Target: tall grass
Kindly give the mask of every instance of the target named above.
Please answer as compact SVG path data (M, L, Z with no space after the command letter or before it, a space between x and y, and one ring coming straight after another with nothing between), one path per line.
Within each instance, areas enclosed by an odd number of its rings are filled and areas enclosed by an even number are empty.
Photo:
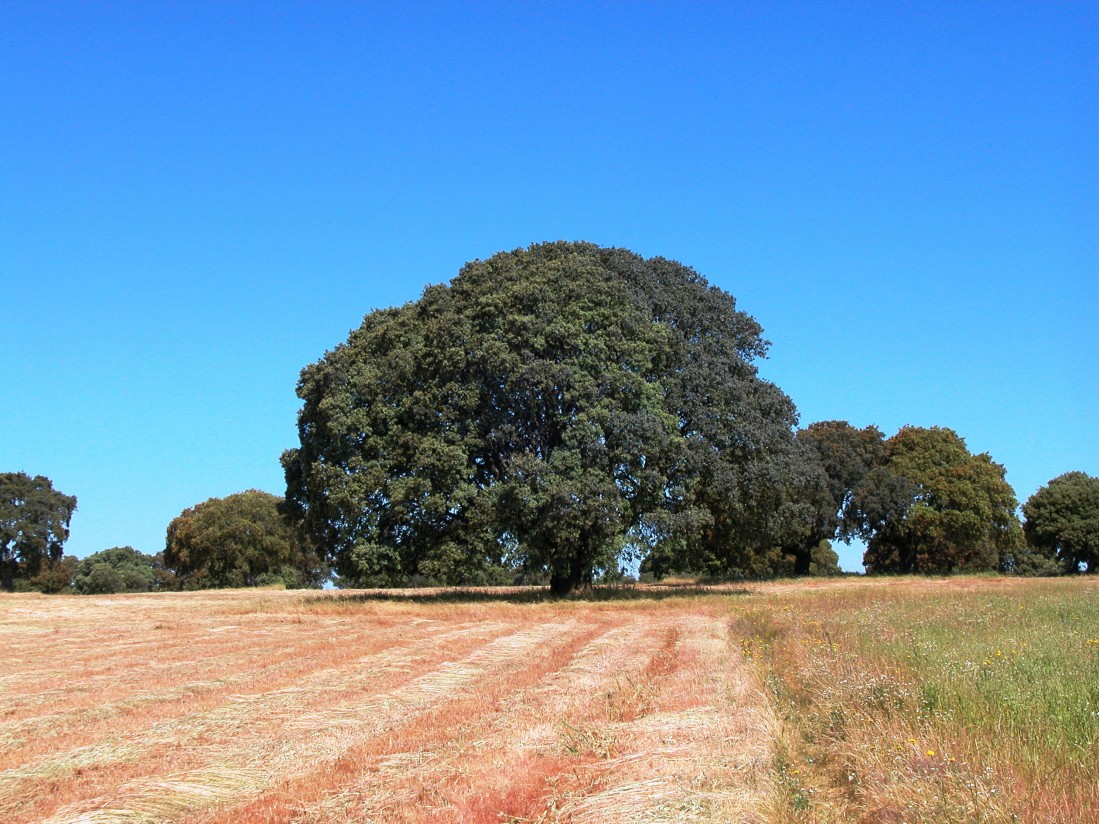
M1007 821L1094 821L1099 803L1099 594L1094 581L1006 581L1002 579L962 579L948 582L911 579L890 583L815 590L764 590L756 603L735 608L734 633L744 656L755 664L786 714L787 729L777 766L785 788L785 807L776 814L788 820Z

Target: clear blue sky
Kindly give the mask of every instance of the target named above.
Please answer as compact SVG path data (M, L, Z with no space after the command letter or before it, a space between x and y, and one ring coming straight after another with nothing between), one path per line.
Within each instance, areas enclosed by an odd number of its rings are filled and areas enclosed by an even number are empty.
M727 291L761 322L774 347L760 371L794 398L804 423L838 418L892 432L904 424L949 426L1004 465L1021 501L1065 470L1099 473L1099 4L1080 3L71 3L0 3L0 428L0 470L43 474L80 501L67 551L80 557L116 544L159 552L169 520L196 502L249 488L284 492L278 456L296 442L297 372L337 343L372 309L416 299L425 284L447 281L465 261L545 240L582 239L687 262Z

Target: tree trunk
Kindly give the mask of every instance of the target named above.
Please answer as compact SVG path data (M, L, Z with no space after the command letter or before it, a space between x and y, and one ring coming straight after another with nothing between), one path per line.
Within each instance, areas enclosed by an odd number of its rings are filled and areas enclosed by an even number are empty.
M594 587L591 577L577 576L570 573L564 576L551 575L550 584L550 594L559 597L590 593Z
M567 572L555 568L551 573L550 588L550 594L559 597L590 593L593 587L593 575L589 565L585 564L583 558L585 554L578 549L570 560L569 567Z
M807 576L810 574L812 558L812 548L804 545L800 545L788 549L787 551L794 556L795 562L793 571L795 576Z
M0 560L0 585L4 591L12 592L14 588L14 561L8 559Z

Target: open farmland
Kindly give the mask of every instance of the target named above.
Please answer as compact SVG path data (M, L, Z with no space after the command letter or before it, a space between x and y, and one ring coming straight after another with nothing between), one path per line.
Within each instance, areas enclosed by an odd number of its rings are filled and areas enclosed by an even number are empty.
M100 597L7 596L0 601L5 668L0 674L0 820L64 822L409 821L931 821L1088 820L1099 799L1096 738L1099 703L1099 591L1092 580L1034 582L1000 579L910 580L751 585L745 588L614 591L593 602L551 602L532 592L422 593L413 596L239 591Z

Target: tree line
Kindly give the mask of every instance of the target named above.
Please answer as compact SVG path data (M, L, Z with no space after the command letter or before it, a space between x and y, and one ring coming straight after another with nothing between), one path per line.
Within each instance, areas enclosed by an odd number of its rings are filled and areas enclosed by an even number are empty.
M129 546L108 548L81 559L62 554L77 499L54 490L50 480L41 476L32 478L24 473L4 473L0 477L0 565L4 590L106 594L257 586L318 587L328 578L328 566L307 548L298 531L279 512L282 499L263 491L251 490L208 500L187 509L169 523L164 550L150 556Z
M283 500L253 490L191 507L169 525L164 552L145 562L156 588L316 584L332 572L342 585L547 583L556 594L572 593L635 568L654 577L683 573L730 578L838 573L832 542L859 538L866 542L865 567L870 574L990 571L1035 575L1096 570L1099 557L1099 480L1076 471L1053 479L1023 506L1024 523L1003 467L946 427L905 427L888 438L877 428L826 420L798 430L795 403L759 374L755 364L769 348L758 323L694 270L676 262L583 243L548 243L468 263L448 285L430 286L415 303L371 312L347 339L301 372L298 445L281 456L288 489ZM4 487L3 586L55 575L74 500L21 473L50 503L21 504ZM91 568L133 566L133 555L116 548L69 579L80 591L138 577ZM25 531L9 526L18 510L32 526Z

